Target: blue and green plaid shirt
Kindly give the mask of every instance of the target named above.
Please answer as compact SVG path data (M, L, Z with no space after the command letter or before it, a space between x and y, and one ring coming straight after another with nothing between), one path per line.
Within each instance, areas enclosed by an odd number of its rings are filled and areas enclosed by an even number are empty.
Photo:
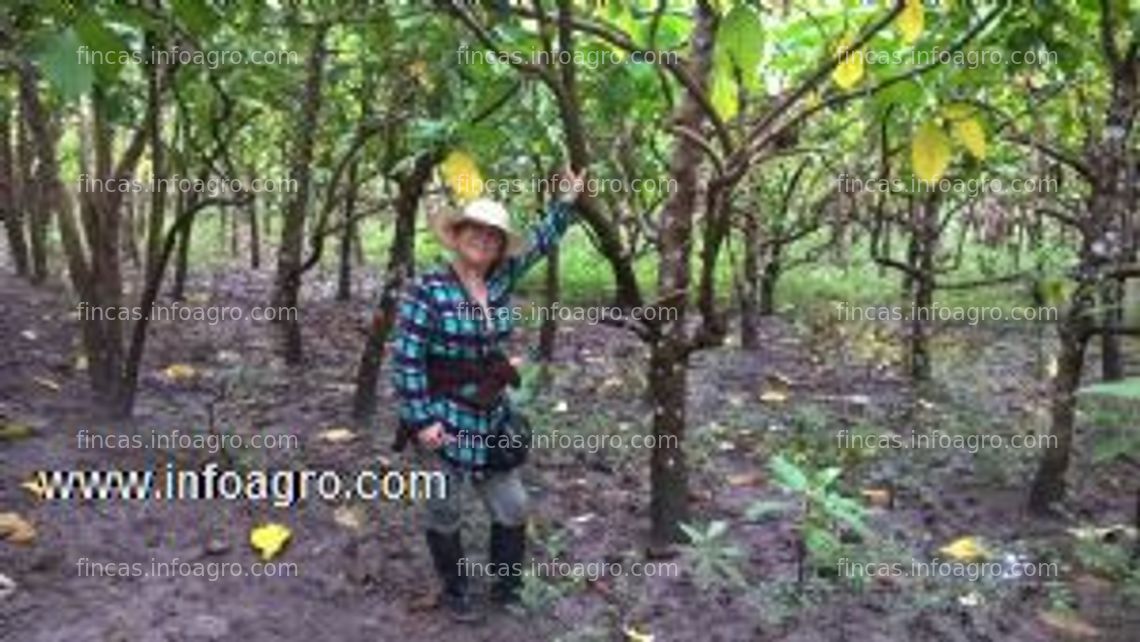
M492 323L487 323L479 304L469 299L465 288L449 265L435 267L418 276L404 293L399 305L396 334L392 348L392 381L400 401L399 414L403 429L415 432L439 421L450 435L489 435L510 418L511 409L508 397L504 394L489 408L482 408L472 403L465 387L455 393L432 395L428 387L427 360L432 357L467 360L478 364L504 344L512 329L514 315L507 309L514 286L522 276L551 250L566 231L572 219L572 205L556 200L551 203L542 221L531 228L522 252L503 261L487 278L488 300ZM444 444L440 454L445 460L465 468L478 469L486 466L487 454L483 439L467 438Z

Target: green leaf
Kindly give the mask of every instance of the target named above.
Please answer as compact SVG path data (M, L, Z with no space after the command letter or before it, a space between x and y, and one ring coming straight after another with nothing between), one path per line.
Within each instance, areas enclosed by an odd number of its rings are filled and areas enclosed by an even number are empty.
M101 81L108 82L113 81L117 76L121 68L121 62L130 55L126 45L116 33L107 27L103 20L97 15L93 13L86 13L75 22L75 30L82 43L92 54L88 60L95 65L95 72Z
M1095 443L1093 451L1093 462L1098 463L1104 463L1133 453L1140 452L1140 435L1134 434L1119 434L1106 439L1099 440Z
M64 101L75 100L90 89L94 81L94 66L87 61L81 61L81 42L75 30L69 27L64 31L46 38L36 49L34 57L42 72Z
M746 509L745 518L750 521L757 521L788 510L791 506L789 503L776 500L760 500L752 504Z
M760 17L753 7L742 4L736 4L723 19L717 32L715 53L717 66L727 68L730 64L735 66L740 70L744 85L751 92L759 87L759 66L763 51L763 31Z
M193 33L200 36L208 35L214 31L219 24L219 17L205 0L172 0L172 8L178 19Z
M1133 399L1140 399L1140 378L1131 378L1120 381L1104 382L1087 386L1081 389L1078 393L1085 394L1103 395Z
M806 489L809 483L806 475L803 470L782 455L775 455L770 462L770 467L779 483L789 489L799 491Z

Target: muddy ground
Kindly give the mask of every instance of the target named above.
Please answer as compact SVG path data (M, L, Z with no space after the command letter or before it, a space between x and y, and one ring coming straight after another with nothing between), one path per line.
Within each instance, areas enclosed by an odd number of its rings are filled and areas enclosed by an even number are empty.
M77 357L78 325L60 284L34 289L5 272L0 283L0 416L35 430L29 438L0 441L0 512L15 511L35 525L32 544L0 543L0 572L16 584L0 598L0 639L13 641L306 640L622 640L633 632L655 635L654 640L893 641L1140 639L1140 613L1110 584L1065 557L1069 526L1131 522L1137 471L1122 464L1091 464L1083 424L1068 514L1049 520L1030 518L1022 509L1035 455L1025 452L923 451L853 461L840 483L851 495L868 488L893 488L893 503L872 511L874 531L921 559L963 534L980 536L1002 553L1060 562L1058 579L1018 578L986 583L874 580L858 592L824 576L807 584L793 603L778 596L798 593L795 536L792 515L748 521L744 512L755 500L784 498L767 473L768 456L788 448L811 452L832 441L837 428L868 424L906 435L915 427L1003 432L1042 430L1046 385L1034 377L1033 334L1022 328L957 328L940 334L934 389L914 391L899 374L889 344L865 335L813 331L780 317L764 322L762 351L745 352L732 345L698 355L693 364L689 404L695 521L726 520L747 589L724 583L704 586L686 556L677 557L679 577L550 580L528 613L494 614L484 626L460 628L447 621L433 603L434 585L414 505L378 502L343 506L314 499L287 509L251 502L40 501L19 485L38 470L150 468L172 460L185 468L211 460L232 467L359 469L393 465L391 393L384 381L380 417L349 442L326 442L321 431L349 424L349 400L368 304L333 302L327 287L308 289L304 305L306 367L289 370L277 360L268 323L158 323L152 330L135 418L129 422L100 420ZM648 509L647 451L537 451L524 473L534 501L533 550L536 557L629 564L643 559ZM651 411L642 401L644 349L632 335L615 327L563 326L551 382L530 406L538 424L567 433L645 431ZM297 578L86 577L78 570L83 559L102 563L159 560L254 563L247 533L265 520L292 528L292 540L278 560L296 563ZM77 431L147 435L153 431L203 432L212 428L223 433L298 435L300 449L219 453L77 448ZM252 307L267 301L267 276L228 271L192 279L189 304ZM823 435L803 431L796 413L811 405L827 414ZM1079 608L1079 623L1041 617L1062 596ZM472 556L482 557L486 523L480 518L467 531ZM197 376L174 380L162 373L170 364L190 364ZM520 351L535 338L528 328L517 337ZM361 282L356 292L372 292L374 283Z

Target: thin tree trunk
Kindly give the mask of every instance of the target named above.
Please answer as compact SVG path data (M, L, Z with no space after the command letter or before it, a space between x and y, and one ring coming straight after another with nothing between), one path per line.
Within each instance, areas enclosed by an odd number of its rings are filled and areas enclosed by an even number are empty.
M545 303L547 312L553 310L555 305L560 299L560 253L559 248L556 244L547 255L544 288ZM546 364L554 361L558 323L553 314L548 313L543 315L539 333L539 359Z
M51 213L46 207L47 203L44 197L44 187L33 171L35 153L32 142L26 98L23 94L27 91L21 83L21 98L20 117L17 123L17 142L19 193L19 204L28 223L28 235L31 264L31 277L33 283L41 283L48 277L47 234Z
M287 204L281 234L274 297L274 305L281 309L298 311L302 274L301 269L305 221L307 213L313 151L318 128L325 55L325 37L328 26L321 24L315 31L308 62L301 110L298 123L298 137L290 171L291 184L298 187ZM282 355L286 363L295 366L302 362L303 355L302 334L298 314L282 314L278 319L281 336Z
M651 528L650 539L652 551L666 552L684 536L679 526L688 519L688 470L683 445L686 417L687 379L691 342L686 329L686 318L689 305L688 297L677 294L688 292L691 284L691 259L693 239L693 220L700 192L701 150L684 139L678 139L674 144L668 173L679 187L669 198L662 210L659 254L658 290L668 301L661 311L669 315L660 336L652 342L648 367L649 394L653 402L653 431L656 441L650 460L651 497L650 502ZM711 67L715 16L709 4L699 1L694 9L695 23L692 36L691 73L701 87L705 86ZM702 107L687 91L679 103L673 123L696 131L700 129L704 119Z
M440 155L434 151L421 154L416 160L409 174L399 180L399 190L395 203L395 229L387 265L385 282L382 288L379 305L371 323L366 343L358 365L353 403L353 417L361 423L374 415L377 403L376 389L381 366L385 355L385 346L395 321L400 293L414 272L415 217L422 195Z
M336 300L341 301L351 300L352 294L352 247L356 224L354 218L356 206L358 172L359 168L358 161L353 161L348 170L348 182L343 211L343 227L340 238L338 281Z
M773 241L769 248L768 253L760 279L759 294L759 311L761 316L770 316L774 314L776 306L775 293L778 281L783 271L783 259L784 243L780 241Z
M9 248L17 275L23 277L28 276L29 264L28 247L24 228L22 206L16 197L15 170L13 159L11 105L6 102L0 102L0 177L0 216L3 220L6 230Z
M1121 337L1117 332L1122 325L1123 315L1123 281L1116 279L1108 279L1101 285L1101 295L1102 323L1105 330L1101 336L1102 378L1107 381L1117 381L1125 378L1124 362L1121 344Z
M761 311L760 302L760 286L759 263L760 242L759 215L755 209L747 208L743 213L743 259L740 298L740 335L741 347L746 350L755 350L759 348L759 331Z
M248 202L247 207L249 226L250 252L250 265L251 269L256 270L260 269L261 261L261 239L258 206L261 199L256 193Z
M193 220L180 227L177 241L175 271L171 292L171 298L175 301L185 301L185 289L188 271L189 252L192 240ZM186 194L180 193L175 196L175 205L174 220L180 220L186 211L187 201Z

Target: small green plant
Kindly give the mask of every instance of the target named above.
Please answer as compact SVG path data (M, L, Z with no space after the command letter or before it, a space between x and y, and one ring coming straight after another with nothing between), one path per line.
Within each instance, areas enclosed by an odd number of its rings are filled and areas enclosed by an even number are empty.
M703 528L689 524L682 524L681 529L688 538L690 543L681 546L682 555L691 568L697 586L703 591L714 587L729 588L747 588L747 583L739 567L739 561L743 556L743 552L728 538L728 526L725 521L713 521Z
M835 570L837 560L850 551L842 536L847 532L854 533L861 540L871 539L872 534L865 521L866 509L857 501L840 493L836 485L842 472L839 467L828 467L813 471L801 467L780 453L771 459L770 466L777 484L797 498L793 503L767 500L754 503L745 514L748 519L755 520L774 513L792 509L798 509L797 540L798 583L802 586L806 579L808 568Z

